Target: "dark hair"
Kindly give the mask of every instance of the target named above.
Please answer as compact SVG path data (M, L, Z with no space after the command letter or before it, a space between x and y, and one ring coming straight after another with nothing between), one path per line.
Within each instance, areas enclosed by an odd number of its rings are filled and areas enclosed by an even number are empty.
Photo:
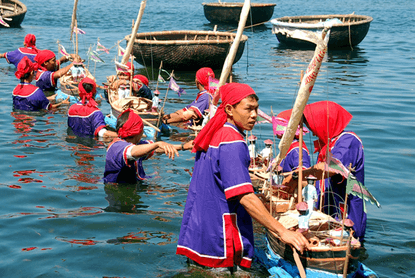
M117 118L116 128L117 134L119 130L124 124L125 124L129 117L130 112L126 112L122 114Z
M20 79L21 83L22 82L30 77L30 76L32 72L28 72L24 74Z
M83 88L87 91L86 92L90 93L93 89L94 86L92 84L88 83L84 83L82 84Z

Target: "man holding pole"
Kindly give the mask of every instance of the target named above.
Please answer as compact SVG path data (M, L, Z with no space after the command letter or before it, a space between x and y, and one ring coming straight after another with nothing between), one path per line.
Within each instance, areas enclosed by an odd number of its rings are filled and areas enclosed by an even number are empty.
M187 256L191 262L205 267L222 268L228 268L232 274L237 266L250 268L254 251L254 237L251 216L271 232L278 234L283 241L292 245L301 252L308 246L308 241L300 234L285 229L276 219L272 217L262 203L254 193L248 170L250 161L248 148L246 144L244 131L253 129L257 117L258 99L253 89L245 84L230 83L220 88L222 102L215 115L202 130L195 140L193 149L196 153L194 170L189 190L176 253Z

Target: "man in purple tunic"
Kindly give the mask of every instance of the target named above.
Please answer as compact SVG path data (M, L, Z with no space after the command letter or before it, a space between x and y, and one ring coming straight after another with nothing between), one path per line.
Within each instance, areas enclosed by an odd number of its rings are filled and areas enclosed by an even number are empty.
M250 267L254 253L254 237L251 216L271 231L280 235L283 241L293 245L301 252L308 244L307 240L299 233L295 233L287 230L276 220L269 213L262 203L254 193L248 170L250 162L249 152L245 140L244 130L252 130L257 117L258 99L252 88L245 84L230 83L221 87L222 103L215 115L202 130L195 140L195 145L193 151L197 151L192 179L190 184L176 253L187 257L198 264L208 267L222 268L228 267L232 273L235 266Z
M319 154L316 165L305 171L305 175L309 173L321 180L316 185L318 194L324 194L323 203L323 209L326 213L335 217L340 220L343 218L347 179L334 171L327 171L326 165L330 164L331 156L338 160L347 168L348 168L360 183L364 184L364 148L361 140L354 132L344 130L352 118L351 114L338 104L330 101L320 101L306 106L304 111L305 125L319 138L314 142L315 152L319 152ZM360 241L364 240L367 216L364 207L364 200L349 193L348 199L346 216L354 222L353 228L356 236ZM329 176L329 179L322 179L323 173Z
M69 108L68 115L68 125L74 133L75 135L82 136L92 136L104 138L111 137L117 137L117 133L106 129L106 126L104 116L98 107L94 99L96 92L96 83L91 78L83 78L78 86L79 92L79 97L81 98L81 102L74 104Z
M117 119L117 131L119 138L115 138L110 144L107 149L106 162L104 174L104 183L125 183L134 184L138 181L147 178L142 165L142 161L151 157L155 151L159 152L163 152L172 159L178 154L177 150L184 150L192 148L192 140L183 145L172 145L162 141L154 142L149 140L147 141L141 140L144 127L142 119L130 109L126 109Z
M27 34L24 40L24 47L19 48L16 50L2 54L0 54L0 58L5 58L8 63L13 64L14 64L17 69L17 67L19 63L23 58L24 57L28 57L31 62L35 62L35 60L34 60L36 56L39 51L36 47L36 39L35 35L31 34Z
M74 62L67 66L63 68L57 70L62 63L68 61L68 57L62 56L57 62L55 54L49 50L40 50L35 59L38 64L39 68L36 75L36 85L40 88L46 93L54 93L57 89L57 80L64 75L70 70L73 65L79 61L79 57L74 57Z
M13 92L13 105L14 109L26 111L33 111L48 110L60 106L62 103L52 105L46 97L41 89L31 84L35 74L35 70L36 66L26 57L23 57L23 58L18 65L15 74L18 79L20 79L20 84L16 86Z
M205 111L209 109L209 105L213 98L209 91L209 76L213 78L215 77L213 70L210 68L207 67L199 69L196 73L196 85L199 90L199 92L195 100L184 108L176 111L176 112L163 116L163 122L166 124L184 122L191 120L191 125L201 125Z

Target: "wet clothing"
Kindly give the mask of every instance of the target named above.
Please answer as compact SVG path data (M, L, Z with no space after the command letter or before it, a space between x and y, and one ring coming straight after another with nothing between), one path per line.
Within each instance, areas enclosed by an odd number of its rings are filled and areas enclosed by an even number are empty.
M54 72L48 71L46 71L39 69L36 74L36 86L38 86L42 91L47 92L52 92L56 91L57 88L56 87L57 85L55 80L53 77Z
M35 62L34 59L36 56L38 51L34 49L31 47L22 47L10 52L3 53L5 58L8 63L13 64L17 67L19 63L25 56L29 58L31 62Z
M349 167L350 164L356 169L352 172L358 181L364 184L364 148L361 140L355 133L345 131L331 140L331 144L330 151L334 157L340 160L345 167ZM344 211L345 192L347 180L340 175L335 175L324 181L324 205L323 207L325 212L338 218L342 217L342 211ZM360 198L349 194L347 207L348 207L347 215L354 223L355 237L359 237L361 242L364 238L366 226L367 215L364 211L364 201ZM317 182L316 188L320 196L320 182ZM330 189L333 193L329 193Z
M135 184L138 180L143 180L150 177L145 174L142 164L142 161L148 159L153 155L154 151L148 154L137 159L128 158L129 149L134 147L135 145L119 138L117 138L112 141L108 147L106 157L106 162L104 174L104 183L126 183ZM154 143L149 140L141 140L137 145L144 144Z
M68 113L68 125L76 135L81 136L97 136L100 130L106 127L104 116L98 107L94 106L83 105L80 101L70 107Z
M199 122L203 121L203 117L205 110L209 109L210 102L211 102L213 98L211 94L207 91L205 90L200 92L199 92L195 100L190 104L183 108L184 111L191 110L195 111L199 118L200 119L195 122L191 119L191 124L199 124Z
M207 151L197 151L192 179L190 184L177 247L177 254L184 255L202 265L209 267L232 267L236 265L249 268L254 254L254 237L251 217L235 196L254 192L248 170L250 162L249 152L245 140L245 135L239 131L234 125L226 123L213 136Z
M48 110L50 102L49 101L44 94L41 89L29 83L21 83L16 86L12 93L13 97L13 105L14 109L22 110L27 111L38 111L43 109Z
M297 169L299 164L299 141L295 139L294 140L289 149L287 152L286 157L281 161L280 165L282 168L282 172L284 173L293 171ZM310 157L309 152L304 142L303 143L303 148L302 152L303 152L302 158L303 168L309 168L310 166Z

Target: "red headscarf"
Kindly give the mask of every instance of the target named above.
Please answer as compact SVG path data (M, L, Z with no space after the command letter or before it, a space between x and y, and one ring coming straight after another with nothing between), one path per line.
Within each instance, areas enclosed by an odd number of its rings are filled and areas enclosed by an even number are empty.
M136 79L140 80L142 83L148 87L149 85L149 81L147 77L143 75L137 74L139 75L135 75L133 78L133 80Z
M41 69L45 70L45 68L43 66L44 63L49 60L54 58L55 56L54 52L53 52L49 50L42 50L38 52L35 58L35 60L38 64Z
M144 125L142 120L140 116L136 114L133 110L129 109L127 109L121 113L119 117L124 114L128 112L129 112L129 116L127 120L118 131L117 131L120 138L124 138L134 136L141 133L144 129Z
M93 98L96 92L96 85L95 81L87 77L82 79L78 86L79 92L79 97L81 98L83 105L91 106L97 106L97 104ZM93 88L91 92L87 92L83 86L86 82L87 83L93 85Z
M207 151L212 138L217 131L226 123L227 119L227 114L225 111L225 107L227 104L234 105L238 103L245 98L250 95L255 94L255 92L250 86L246 84L236 83L229 83L220 87L220 93L222 98L222 102L216 112L214 117L208 122L198 135L194 141L194 147L192 152L201 151Z
M322 101L306 105L304 110L304 114L309 128L319 139L314 142L315 152L319 152L319 161L324 161L326 153L327 144L329 143L329 140L341 134L351 120L353 116L339 104L329 101Z
M25 36L24 43L26 47L31 47L35 49L36 49L36 39L35 35L31 34L28 34Z
M26 56L24 56L22 60L19 63L16 70L15 75L18 79L20 79L27 73L37 70L36 64L32 63L28 57Z
M215 75L212 69L208 67L206 67L199 69L196 73L196 78L204 88L208 90L209 88L209 76L210 76L215 79Z

